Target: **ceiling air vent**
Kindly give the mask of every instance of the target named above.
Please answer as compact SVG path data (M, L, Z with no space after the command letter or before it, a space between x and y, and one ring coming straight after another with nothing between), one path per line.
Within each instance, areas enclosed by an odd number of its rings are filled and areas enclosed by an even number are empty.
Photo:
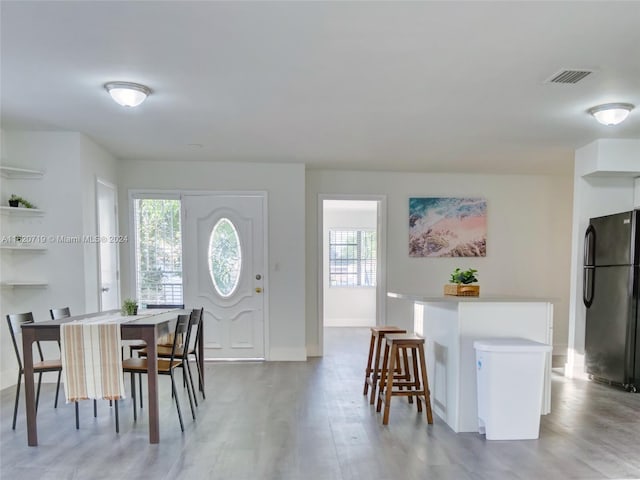
M592 73L593 73L593 70L581 69L562 69L547 79L544 83L561 84L575 84L577 83Z

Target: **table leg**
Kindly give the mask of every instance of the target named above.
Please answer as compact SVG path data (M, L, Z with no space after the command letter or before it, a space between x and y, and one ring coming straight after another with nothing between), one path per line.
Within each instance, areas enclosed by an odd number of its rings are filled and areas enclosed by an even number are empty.
M159 433L159 403L158 398L157 349L157 333L155 327L144 329L143 339L147 345L147 356L148 372L147 376L148 384L148 396L149 440L150 443L155 444L159 443L160 436Z
M24 373L26 414L28 443L29 446L38 446L35 400L34 373L33 366L32 344L35 342L35 331L32 329L22 329L23 355L23 363Z
M376 398L376 393L378 385L379 379L380 369L379 362L382 346L383 334L378 332L375 336L376 343L374 344L375 350L372 371L371 380L372 378L372 390L370 396L370 405L373 405Z

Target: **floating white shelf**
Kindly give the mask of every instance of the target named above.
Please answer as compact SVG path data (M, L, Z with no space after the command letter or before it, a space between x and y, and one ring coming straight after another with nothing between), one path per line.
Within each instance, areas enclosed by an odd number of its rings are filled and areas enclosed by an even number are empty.
M48 283L43 281L4 281L0 282L0 286L4 288L20 288L24 287L33 288L46 288L48 285Z
M27 169L15 167L4 166L0 166L0 175L5 178L14 179L38 179L43 176L44 172L36 170Z
M17 251L38 252L45 252L47 249L47 247L38 246L24 245L17 245L14 244L10 245L0 245L0 250L11 251Z
M27 216L41 216L45 214L43 210L35 208L12 207L6 206L0 206L0 214L4 215Z

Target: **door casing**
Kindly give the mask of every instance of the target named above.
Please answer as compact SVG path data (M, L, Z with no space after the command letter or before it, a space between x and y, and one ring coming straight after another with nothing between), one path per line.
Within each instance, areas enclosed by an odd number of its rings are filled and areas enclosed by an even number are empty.
M318 194L317 207L317 279L318 329L317 333L318 339L317 356L323 356L324 300L324 291L323 270L324 266L323 249L323 237L324 225L323 210L324 200L378 201L377 229L377 267L376 290L376 325L386 325L386 244L387 240L386 235L387 200L386 195L359 195L337 194Z

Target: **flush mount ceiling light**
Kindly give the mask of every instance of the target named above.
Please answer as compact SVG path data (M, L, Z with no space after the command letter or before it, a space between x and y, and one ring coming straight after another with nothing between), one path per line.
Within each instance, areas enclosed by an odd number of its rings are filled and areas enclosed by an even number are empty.
M632 110L634 109L634 105L627 103L611 103L597 106L590 108L587 112L595 117L598 122L605 125L616 125L624 121Z
M144 85L130 82L109 82L104 85L104 87L110 94L114 101L123 106L128 107L134 107L141 104L151 92L150 88Z

